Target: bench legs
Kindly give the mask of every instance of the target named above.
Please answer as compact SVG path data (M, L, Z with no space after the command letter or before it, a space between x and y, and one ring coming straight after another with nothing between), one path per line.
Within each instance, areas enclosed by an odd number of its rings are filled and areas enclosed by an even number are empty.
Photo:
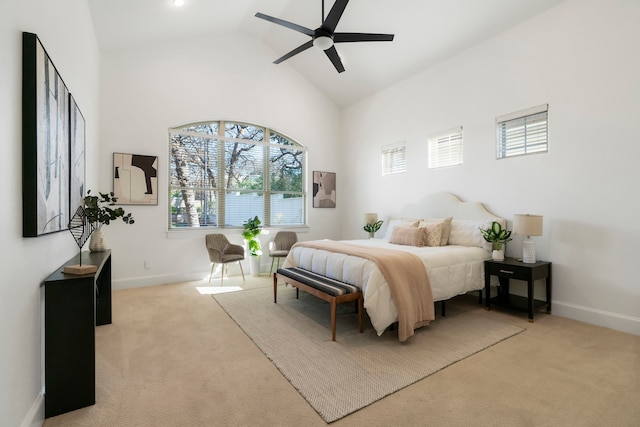
M364 310L363 303L363 297L362 292L347 294L336 297L325 293L309 286L291 279L285 276L284 280L296 288L296 299L299 299L299 288L329 303L331 311L331 327L332 341L336 341L336 328L337 304L344 302L357 301L357 305L359 328L359 332L363 333L364 324L363 319L363 314ZM277 303L277 287L278 273L274 273L274 303Z

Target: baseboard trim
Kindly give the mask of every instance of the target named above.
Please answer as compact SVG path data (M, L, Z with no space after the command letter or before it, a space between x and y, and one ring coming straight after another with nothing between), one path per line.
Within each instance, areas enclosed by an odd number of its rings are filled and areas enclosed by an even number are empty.
M209 270L202 270L187 274L182 273L178 274L166 274L133 278L117 279L112 279L112 290L119 290L144 287L160 285L183 282L192 281L208 280L210 272ZM236 263L229 265L229 276L240 276L240 271ZM270 268L270 257L268 263L260 263L260 271L263 276ZM250 276L250 269L247 261L244 261L243 266L245 276ZM214 280L220 280L219 271L215 270L212 284Z
M26 415L20 427L42 427L44 420L44 393L45 392L41 391L36 398L27 414Z
M171 274L139 277L132 279L128 279L112 280L112 290L119 290L152 286L191 281L197 281L205 279L208 279L209 273L208 271L201 271L189 274Z
M606 311L564 302L552 300L552 313L556 315L591 324L604 327L631 334L640 336L640 318Z

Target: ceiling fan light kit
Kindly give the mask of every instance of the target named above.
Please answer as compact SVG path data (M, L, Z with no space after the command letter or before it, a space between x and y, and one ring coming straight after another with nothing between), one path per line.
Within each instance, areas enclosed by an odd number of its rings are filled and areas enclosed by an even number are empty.
M336 0L333 6L326 17L324 17L324 0L322 0L322 23L320 27L314 30L281 19L258 13L255 16L307 35L311 37L311 40L303 44L281 57L274 61L275 64L279 64L285 60L314 46L323 50L334 66L339 73L345 71L344 67L335 47L334 43L363 42L386 41L393 41L394 35L390 34L358 33L336 33L335 29L349 1L350 0Z

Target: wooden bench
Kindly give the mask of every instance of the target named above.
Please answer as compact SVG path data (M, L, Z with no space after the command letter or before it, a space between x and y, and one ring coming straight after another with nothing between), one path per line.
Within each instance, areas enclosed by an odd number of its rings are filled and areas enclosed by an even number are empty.
M336 314L337 304L346 302L357 301L357 308L359 319L359 332L363 333L363 295L361 289L355 286L326 277L301 268L294 267L290 268L280 268L274 274L274 303L277 303L277 288L278 278L291 285L296 288L296 298L298 298L300 289L329 303L331 308L331 319L332 341L336 340Z

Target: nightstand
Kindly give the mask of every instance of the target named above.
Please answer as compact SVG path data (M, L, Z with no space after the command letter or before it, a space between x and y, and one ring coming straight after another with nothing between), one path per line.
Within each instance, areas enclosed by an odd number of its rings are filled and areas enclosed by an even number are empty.
M486 260L484 265L485 269L485 279L486 309L490 310L492 303L527 311L529 322L533 322L534 312L546 306L548 315L551 313L551 295L552 287L551 262L539 261L535 263L524 263L514 258L505 258L504 261ZM509 279L521 280L527 282L527 298L509 294ZM545 279L546 283L546 300L544 301L534 299L534 291L533 286L535 281L541 279ZM492 275L497 276L500 284L498 296L490 299L490 279Z

